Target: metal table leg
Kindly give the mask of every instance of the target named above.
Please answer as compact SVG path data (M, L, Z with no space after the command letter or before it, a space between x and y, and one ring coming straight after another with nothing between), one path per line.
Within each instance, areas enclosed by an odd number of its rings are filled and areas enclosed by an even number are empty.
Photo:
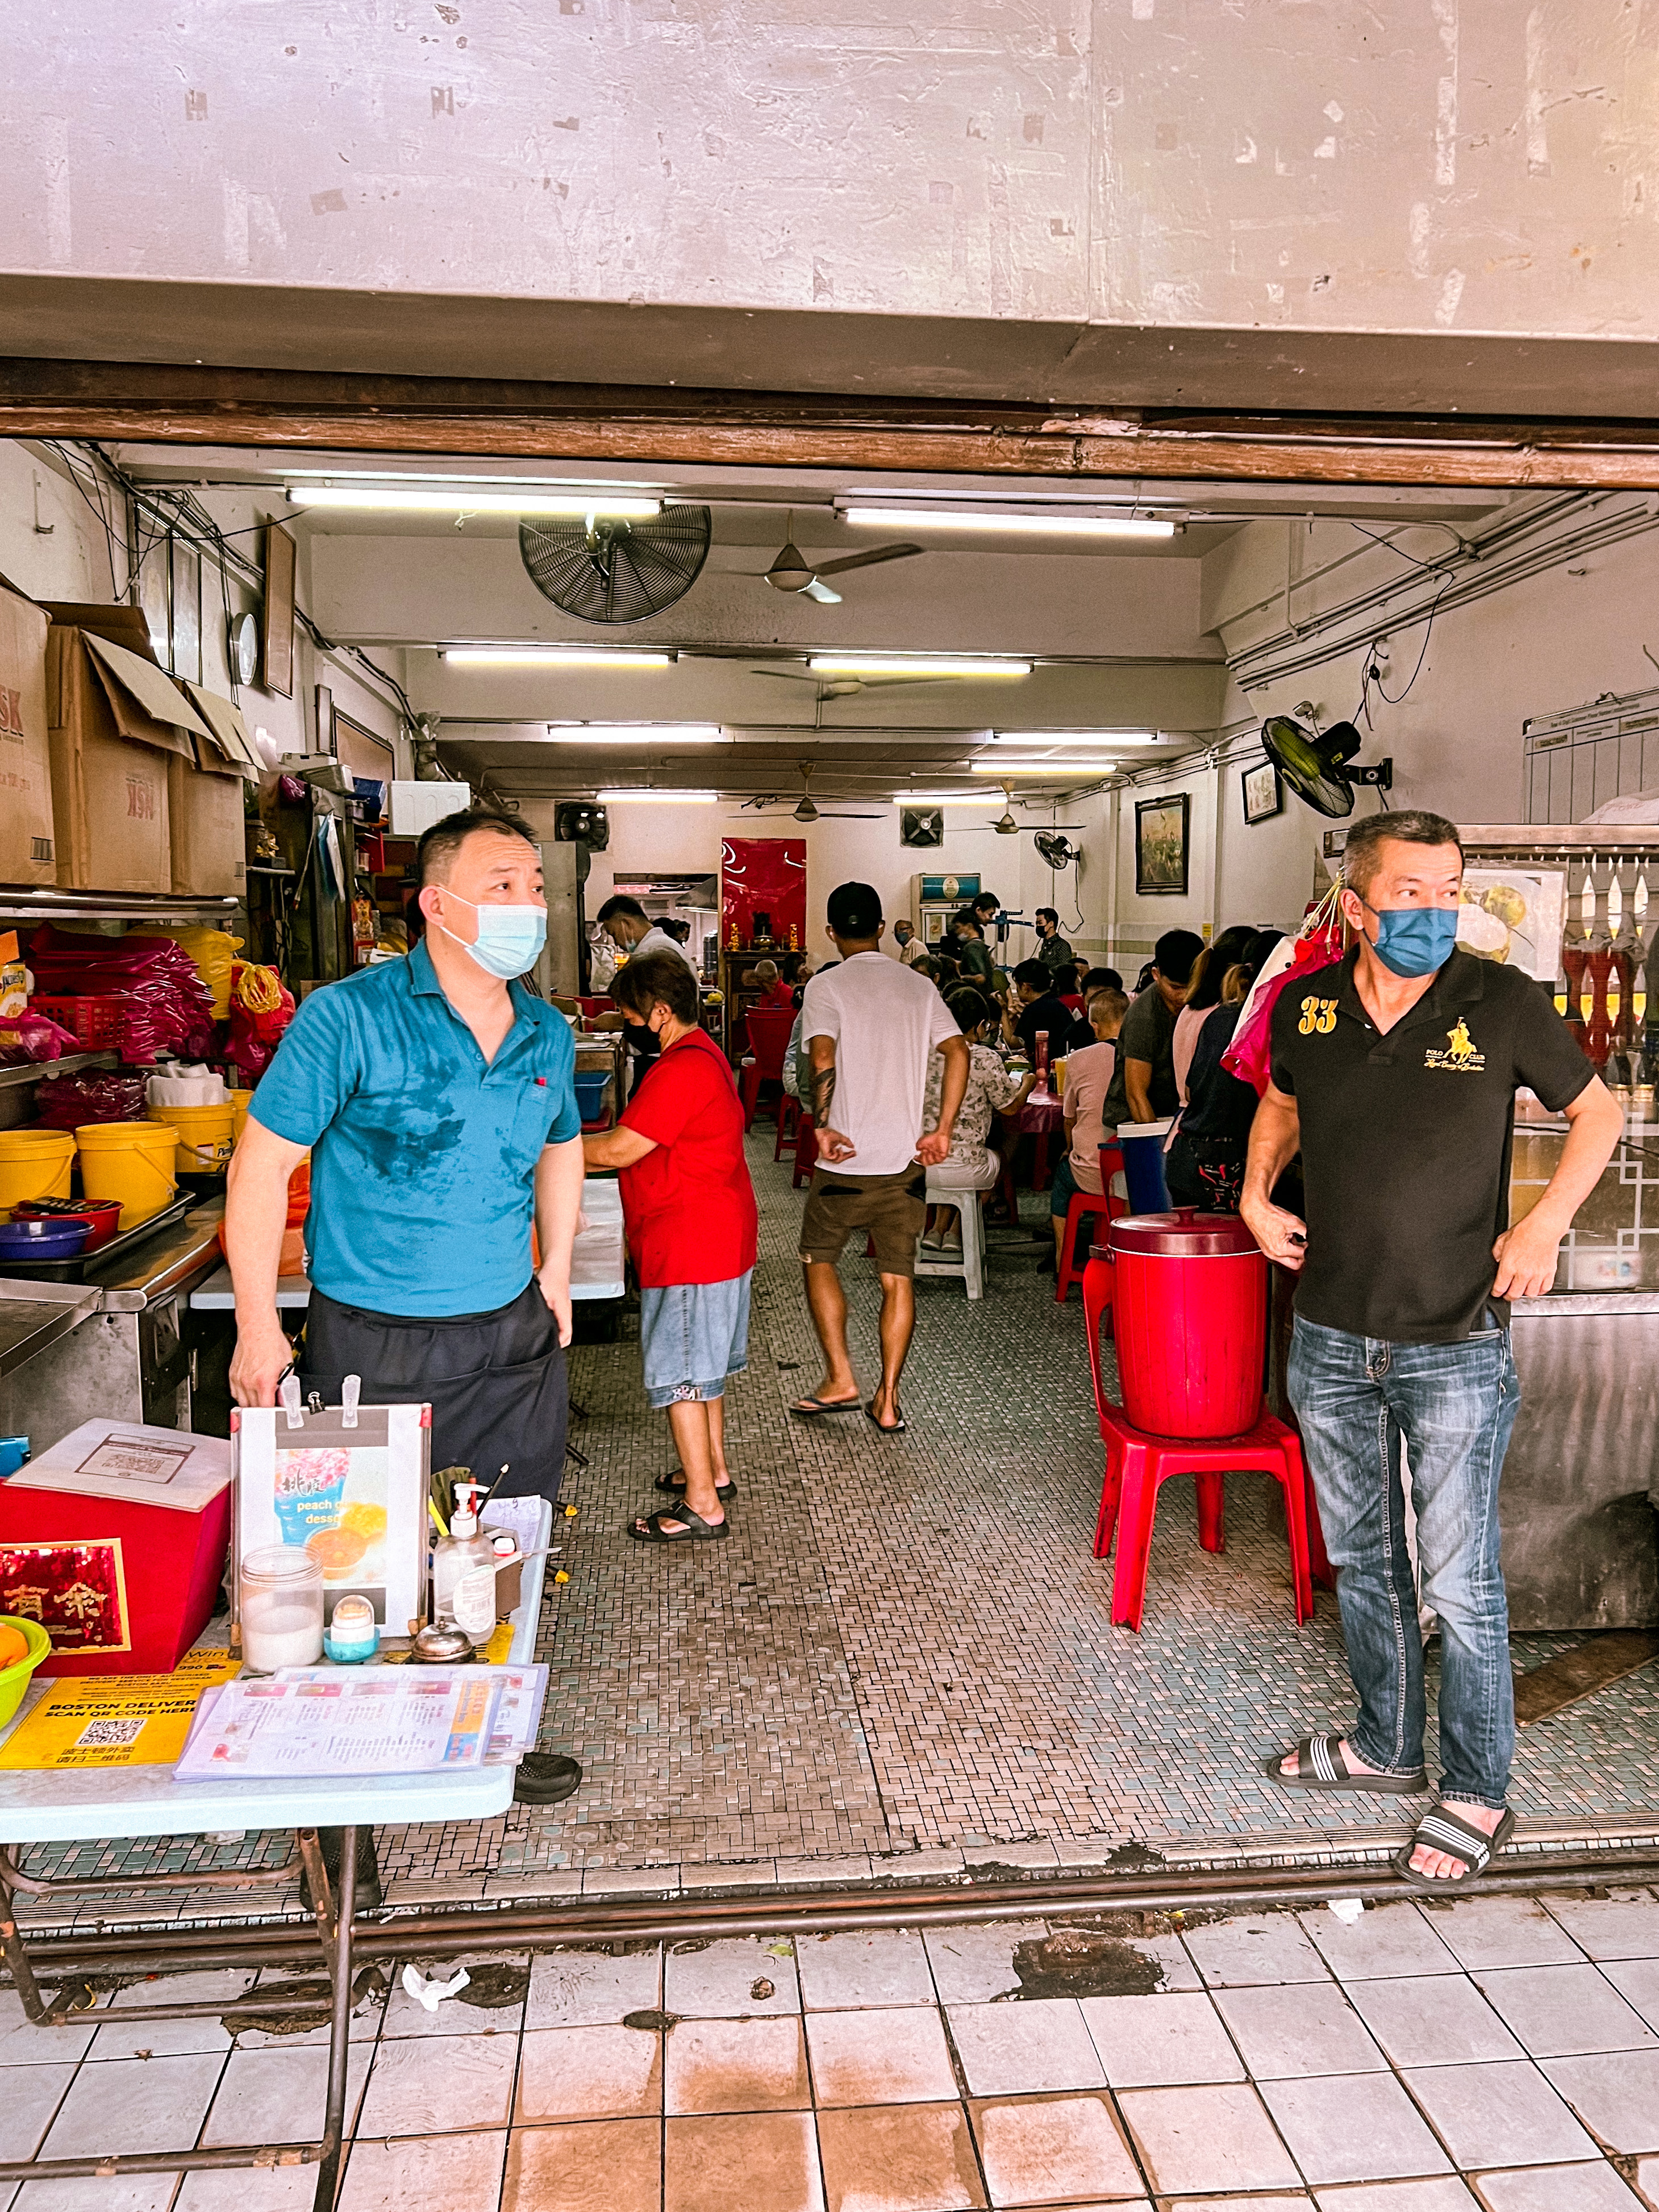
M24 1874L17 1846L0 1850L0 1953L28 2020L36 2026L57 2027L84 2015L94 1999L89 1984L71 1982L50 1997L41 1990L15 1915L15 1893L50 1897L118 1890L194 1887L288 1881L302 1865L308 1875L319 1936L331 1982L331 2033L327 2094L322 2138L314 2142L0 2162L0 2183L211 2169L263 2168L315 2163L319 2168L313 2212L332 2212L343 2149L351 2010L379 1972L371 1968L362 1988L355 1989L352 1966L359 1831L345 1827L337 1889L329 1878L316 1830L297 1831L295 1853L281 1867L252 1872L50 1880ZM225 2014L292 2015L296 2005L292 1995L120 2008L122 2023L216 2017Z

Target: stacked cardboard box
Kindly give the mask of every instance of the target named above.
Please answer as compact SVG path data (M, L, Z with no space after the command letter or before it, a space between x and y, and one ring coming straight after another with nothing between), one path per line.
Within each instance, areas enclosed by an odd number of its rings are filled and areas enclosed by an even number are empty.
M46 642L49 622L42 610L0 580L0 884L52 887L57 881L46 681Z

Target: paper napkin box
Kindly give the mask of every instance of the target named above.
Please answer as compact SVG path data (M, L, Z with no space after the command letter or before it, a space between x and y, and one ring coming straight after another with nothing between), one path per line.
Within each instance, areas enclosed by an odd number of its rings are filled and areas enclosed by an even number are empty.
M35 1620L48 1631L54 1650L38 1671L42 1676L170 1673L207 1623L217 1597L230 1540L232 1454L228 1441L136 1424L99 1419L83 1424L0 1486L0 1613Z

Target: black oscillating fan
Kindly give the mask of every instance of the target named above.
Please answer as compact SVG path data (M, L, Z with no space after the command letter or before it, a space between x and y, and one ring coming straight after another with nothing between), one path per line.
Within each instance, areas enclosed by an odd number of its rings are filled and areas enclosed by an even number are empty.
M1286 715L1272 716L1261 725L1261 742L1267 756L1296 794L1319 814L1339 819L1352 812L1355 788L1363 786L1386 791L1392 787L1392 759L1386 759L1369 768L1352 764L1364 738L1352 722L1337 722L1322 734Z
M588 623L616 625L644 620L670 607L687 592L704 566L711 539L711 514L707 506L671 506L656 516L633 521L601 518L520 521L520 546L525 568L538 589L562 611Z

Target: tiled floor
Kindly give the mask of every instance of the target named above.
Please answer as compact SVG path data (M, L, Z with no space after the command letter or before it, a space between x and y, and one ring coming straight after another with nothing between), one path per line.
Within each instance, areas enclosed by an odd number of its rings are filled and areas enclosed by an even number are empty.
M953 1281L918 1285L919 1328L904 1389L909 1432L884 1440L859 1416L798 1422L785 1409L819 1374L794 1249L801 1200L758 1127L749 1148L763 1214L750 1368L727 1401L738 1498L732 1541L681 1553L641 1550L621 1532L669 1461L663 1420L642 1405L635 1322L617 1344L577 1346L570 1361L578 1443L591 1464L568 1480L563 1585L550 1587L541 1650L553 1669L544 1743L580 1756L587 1778L567 1804L485 1823L380 1831L381 1860L397 1902L597 1893L722 1884L941 1878L978 1867L1097 1868L1127 1844L1189 1865L1382 1855L1405 1831L1386 1802L1297 1796L1276 1790L1255 1769L1262 1749L1349 1715L1351 1694L1334 1601L1322 1594L1310 1626L1293 1625L1285 1541L1258 1480L1230 1482L1226 1553L1198 1549L1190 1485L1171 1483L1161 1497L1143 1632L1109 1625L1110 1565L1091 1556L1101 1468L1077 1299L1057 1308L1029 1231L1048 1217L1028 1194L1026 1229L993 1231L987 1297L971 1306ZM1512 1799L1522 1816L1519 1850L1558 1839L1659 1836L1659 1670L1648 1669L1522 1734ZM38 1863L81 1873L249 1864L289 1849L286 1837L222 1844L179 1838L43 1851ZM848 1254L854 1357L869 1380L878 1293L871 1262ZM167 1917L263 1914L285 1906L256 1891L175 1900ZM1516 1638L1516 1664L1528 1668L1573 1638Z
M1656 2212L1659 2197L1659 1896L1629 1893L1382 1905L1347 1926L1322 1907L1196 1925L1015 1923L553 1951L516 1960L525 2000L488 2010L453 1999L428 2015L396 1984L355 2019L348 2105L354 2121L339 2212L404 2212L414 2202L470 2212L966 2212L966 2208L1146 2212ZM326 2054L319 2037L228 2036L218 2022L120 2027L135 1988L61 2035L21 2026L15 1997L0 1993L0 2158L70 2156L304 2139L320 2115ZM314 2175L297 2169L0 2185L0 2212L307 2212ZM204 1974L142 1987L142 1996L235 1997L242 1977Z

